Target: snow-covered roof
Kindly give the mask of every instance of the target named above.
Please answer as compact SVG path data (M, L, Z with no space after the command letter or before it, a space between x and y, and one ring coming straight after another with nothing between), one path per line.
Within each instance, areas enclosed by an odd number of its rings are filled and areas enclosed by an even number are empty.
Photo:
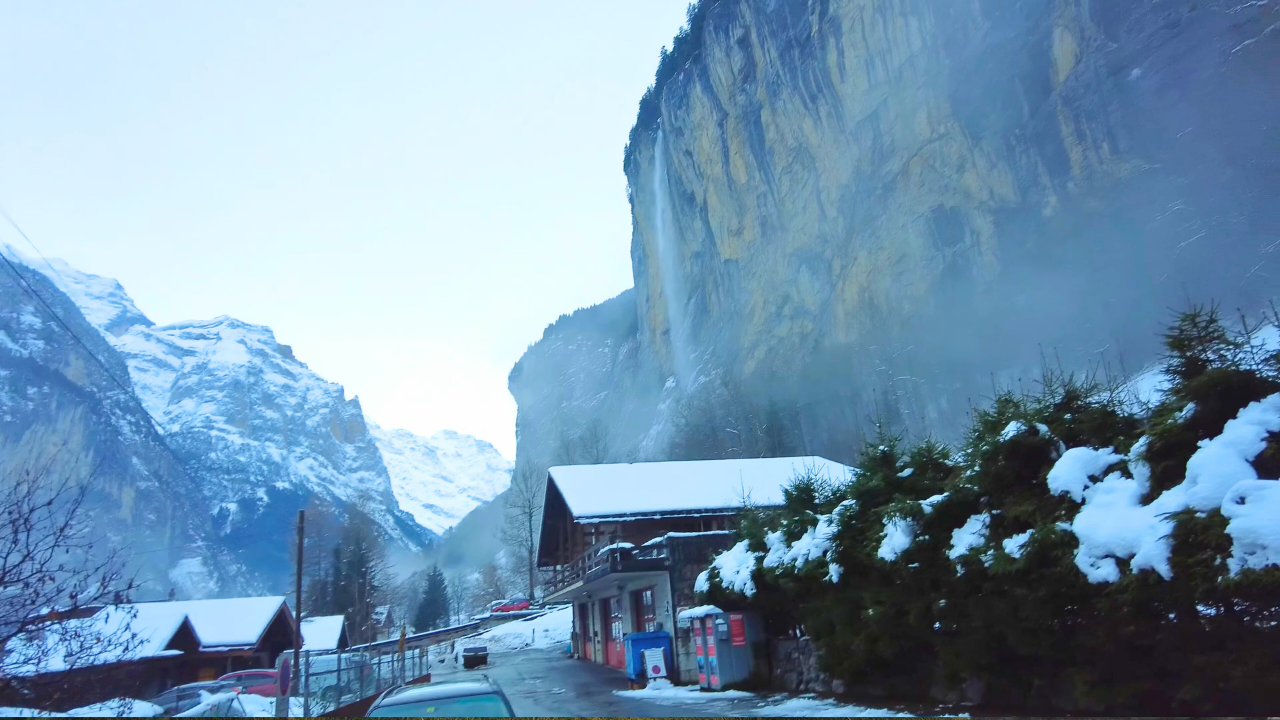
M346 618L342 615L325 616L304 618L301 623L301 632L303 639L303 650L313 651L330 650L338 649Z
M733 508L740 507L745 496L756 505L780 505L783 500L782 489L792 478L811 470L835 480L843 480L853 469L817 456L766 458L559 466L549 468L549 474L575 518Z
M165 606L169 603L143 603L105 607L89 617L63 621L40 632L16 638L10 643L8 655L0 666L4 671L16 675L29 675L64 671L71 668L139 660L178 654L182 651L166 649L187 620L186 612Z
M255 646L285 602L284 596L236 598L149 603L145 605L168 606L185 614L189 619L203 648L226 648Z

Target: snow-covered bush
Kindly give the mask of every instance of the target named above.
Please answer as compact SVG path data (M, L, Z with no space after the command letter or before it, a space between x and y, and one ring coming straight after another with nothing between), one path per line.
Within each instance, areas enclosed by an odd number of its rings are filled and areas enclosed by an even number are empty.
M1004 393L976 414L963 444L954 450L929 440L908 448L884 433L861 451L857 474L841 483L807 476L795 479L780 510L748 513L732 564L732 584L715 569L703 579L704 597L720 607L760 609L776 634L804 632L817 640L826 669L852 686L872 686L906 697L951 696L967 682L978 681L992 704L1044 711L1275 714L1280 708L1272 688L1280 667L1280 347L1280 329L1273 325L1228 333L1212 309L1184 313L1165 333L1167 388L1152 408L1134 402L1123 386L1047 372L1035 395Z

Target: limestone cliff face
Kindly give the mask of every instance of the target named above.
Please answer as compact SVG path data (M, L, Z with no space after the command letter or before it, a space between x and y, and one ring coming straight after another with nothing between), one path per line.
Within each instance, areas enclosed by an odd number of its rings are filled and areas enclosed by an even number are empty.
M1275 294L1275 239L1279 236L1280 118L1280 14L1272 3L1173 0L702 0L644 100L623 161L632 209L636 356L650 362L648 373L689 392L708 377L731 377L797 410L803 450L838 457L870 415L953 438L971 401L980 403L996 382L1029 381L1045 358L1070 370L1104 363L1132 373L1156 354L1159 324L1189 301L1255 310ZM512 373L523 428L568 423L576 409L535 399ZM548 376L592 358L598 349L546 351L545 338L520 363ZM520 437L521 453L549 446ZM659 425L665 414L655 402L648 411Z
M1026 290L1015 274L1054 266L1054 275L1088 274L1118 262L1134 287L1119 293L1163 312L1191 283L1196 299L1234 300L1269 296L1268 280L1245 274L1265 258L1258 219L1274 234L1275 216L1258 190L1275 191L1275 162L1249 153L1276 146L1274 81L1264 77L1277 68L1276 38L1264 34L1280 16L1261 4L1060 0L957 2L950 0L722 0L704 3L706 16L691 43L698 48L658 91L660 117L634 134L625 162L634 216L632 251L641 339L673 371L672 345L699 361L707 354L741 374L788 369L820 347L878 342L956 299L997 291L1012 303ZM1106 321L1087 338L1090 343L1135 330L1128 323ZM1133 310L1120 299L1111 308L1089 308L1098 317ZM1032 342L1067 340L1030 332ZM1230 266L1205 273L1204 262Z
M3 270L8 279L0 283L0 482L11 483L18 477L43 474L52 482L88 482L88 497L79 521L88 524L97 549L113 548L125 551L131 570L138 573L140 597L163 597L170 587L168 571L208 529L208 511L192 478L174 456L131 392L127 366L81 314L73 303L42 275L17 263L13 265L43 302L32 296L6 265ZM50 306L103 364L99 364L49 313ZM210 573L215 580L226 579L225 568L212 561Z

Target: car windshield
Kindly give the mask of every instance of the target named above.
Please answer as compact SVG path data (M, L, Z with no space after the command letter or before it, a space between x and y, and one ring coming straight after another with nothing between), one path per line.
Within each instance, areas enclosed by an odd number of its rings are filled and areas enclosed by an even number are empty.
M391 716L414 717L508 717L512 716L502 698L495 693L469 696L445 698L408 703L394 704L374 708L369 712L370 717Z

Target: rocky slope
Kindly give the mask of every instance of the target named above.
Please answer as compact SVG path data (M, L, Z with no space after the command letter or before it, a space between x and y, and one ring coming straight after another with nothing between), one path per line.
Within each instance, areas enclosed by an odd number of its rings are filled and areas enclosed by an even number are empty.
M1255 309L1275 292L1266 271L1280 223L1275 207L1278 147L1272 120L1280 109L1274 87L1280 16L1271 3L1031 0L1015 3L956 3L945 0L703 0L658 70L656 85L645 97L624 158L633 214L636 352L686 391L717 374L753 382L810 421L800 440L812 452L843 442L872 414L912 429L944 435L998 381L1031 380L1045 356L1071 370L1104 361L1135 371L1157 351L1150 328L1188 300ZM566 414L553 404L520 404L522 423L552 427ZM598 347L537 370L540 376L595 362ZM551 353L544 338L522 361L524 375ZM548 454L548 446L522 439L521 453ZM518 400L533 391L513 372L512 389Z
M494 499L509 486L512 464L489 443L471 436L446 430L425 438L406 430L386 430L370 422L369 430L380 452L391 479L391 483L399 508L411 514L417 523L435 533L441 533L453 526L476 507Z
M0 412L0 475L6 478L43 472L52 482L67 479L89 482L90 494L82 516L100 548L117 548L126 553L141 581L140 595L164 596L169 587L168 570L188 554L198 551L211 533L208 508L194 478L183 468L132 393L127 365L66 296L42 275L5 250L13 265L0 267ZM203 549L211 558L210 582L228 582L223 553L208 547ZM66 329L85 342L82 347ZM109 324L111 318L94 318Z

